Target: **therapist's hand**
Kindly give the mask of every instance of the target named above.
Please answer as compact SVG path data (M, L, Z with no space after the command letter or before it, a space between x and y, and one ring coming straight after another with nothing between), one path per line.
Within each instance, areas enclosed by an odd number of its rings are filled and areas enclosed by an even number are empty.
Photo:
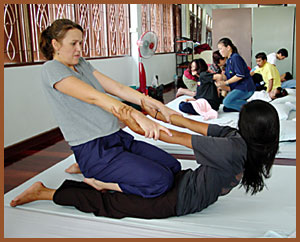
M170 116L175 114L178 115L182 116L182 114L166 106L162 103L154 99L147 96L141 100L141 106L143 101L145 106L146 104L149 107L161 112L165 118L166 120L166 122L170 122Z
M164 131L165 132L170 136L172 136L172 133L165 127L146 117L145 115L138 111L130 107L124 105L122 108L121 106L117 112L113 107L112 112L116 117L117 117L130 128L130 125L134 125L133 124L132 118L141 129L143 130L145 138L153 138L154 140L158 140L160 135L160 131ZM136 127L133 127L133 131L135 131ZM124 117L119 114L123 114L126 116ZM131 117L130 120L128 115L132 116Z

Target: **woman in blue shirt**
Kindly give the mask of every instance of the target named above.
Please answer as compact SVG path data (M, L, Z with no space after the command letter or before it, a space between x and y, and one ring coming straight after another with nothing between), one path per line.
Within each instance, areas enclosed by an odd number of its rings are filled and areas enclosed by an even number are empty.
M218 82L217 85L224 90L228 91L227 96L223 99L224 109L225 112L240 111L241 107L246 103L248 98L252 96L255 90L255 85L253 81L246 63L243 58L239 55L236 47L229 38L221 38L218 43L218 47L219 51L222 56L227 58L225 70L225 73L227 80Z

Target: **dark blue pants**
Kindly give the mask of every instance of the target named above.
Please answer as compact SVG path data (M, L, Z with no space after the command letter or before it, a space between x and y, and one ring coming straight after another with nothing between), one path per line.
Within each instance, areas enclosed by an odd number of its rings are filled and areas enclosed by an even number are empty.
M166 192L173 186L174 174L181 170L181 165L175 158L166 152L156 147L145 142L134 140L133 136L121 130L113 134L93 140L81 145L71 147L74 153L77 162L83 175L87 178L94 178L106 182L118 183L124 193L135 194L144 197L156 197Z
M191 103L190 102L186 102L182 101L183 102L180 102L179 106L179 110L185 113L191 114L194 115L199 115L194 109Z

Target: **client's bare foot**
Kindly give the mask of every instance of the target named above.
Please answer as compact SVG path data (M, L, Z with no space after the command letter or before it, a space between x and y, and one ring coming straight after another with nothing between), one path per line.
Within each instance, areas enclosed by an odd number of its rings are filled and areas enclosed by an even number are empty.
M104 192L108 190L115 191L117 191L122 192L122 191L117 183L112 183L104 182L97 180L93 178L84 178L84 180L83 181L89 185L95 188L96 190Z
M52 200L55 191L54 189L50 189L44 186L42 182L36 182L27 189L22 193L16 197L10 202L10 206L14 207L24 204L39 200Z
M181 88L179 88L177 92L175 97L177 98L178 97L183 95L184 93L183 94L183 89Z
M81 172L78 164L76 163L73 164L69 167L66 169L65 168L65 172L69 173L70 174L80 174Z

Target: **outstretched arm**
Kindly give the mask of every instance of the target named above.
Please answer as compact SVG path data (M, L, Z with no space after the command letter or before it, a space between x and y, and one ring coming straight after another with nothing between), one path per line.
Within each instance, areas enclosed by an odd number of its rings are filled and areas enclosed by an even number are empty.
M96 105L109 112L111 112L112 107L118 110L121 107L126 105L118 100L106 94L99 91L76 77L71 76L61 80L54 85L57 90L65 94L73 97L90 104ZM168 133L169 132L166 128L155 122L149 119L142 113L136 110L132 111L132 115L140 126L145 132L145 138L151 138L158 139L159 134L161 129ZM150 103L149 106L154 107ZM163 109L164 104L161 104Z
M134 119L131 114L132 110L132 108L126 106L122 107L117 111L113 107L112 112L115 116L119 118L119 120L126 124L131 130L141 135L144 135L144 131ZM159 140L169 143L183 145L189 148L192 148L191 138L191 134L180 132L170 129L169 130L173 136L169 136L166 132L162 131L160 131ZM178 115L177 115L175 116L182 117Z
M270 79L269 82L267 89L267 93L268 92L272 91L273 87L273 79Z
M208 126L209 124L197 121L192 120L179 115L171 115L170 118L171 124L178 126L178 127L187 128L197 133L207 136L207 132ZM144 101L142 99L142 108L152 117L158 120L160 120L164 122L167 122L166 119L162 113L146 105Z
M140 105L141 105L141 99L145 100L146 104L151 107L157 110L159 110L164 114L168 121L169 121L169 116L173 114L180 114L175 111L167 107L162 103L161 102L143 94L137 91L110 78L102 73L98 71L94 71L94 75L106 92L118 97L135 104Z

